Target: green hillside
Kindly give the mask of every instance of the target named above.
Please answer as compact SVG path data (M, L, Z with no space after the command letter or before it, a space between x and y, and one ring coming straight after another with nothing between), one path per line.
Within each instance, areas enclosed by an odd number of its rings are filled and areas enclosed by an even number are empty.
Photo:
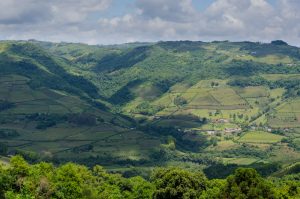
M50 160L58 163L72 160L89 165L100 164L106 166L110 171L128 173L147 173L154 166L179 166L187 168L217 169L221 165L249 165L258 169L262 169L268 166L291 164L300 160L300 49L281 42L264 43L242 42L204 42L176 41L152 43L132 43L120 45L100 46L92 46L83 44L42 42L36 41L1 41L0 46L0 133L2 154L23 154L29 161ZM268 173L276 172L276 168Z
M134 121L127 117L111 112L102 97L98 94L98 89L92 83L81 76L67 72L65 68L69 67L68 62L49 53L37 46L26 42L2 42L0 81L0 114L1 126L0 130L1 144L1 151L2 155L19 153L31 160L47 159L59 162L64 161L76 160L93 164L97 162L106 162L106 165L112 165L121 162L137 162L149 159L150 151L147 145L159 147L161 140L138 130L134 126Z

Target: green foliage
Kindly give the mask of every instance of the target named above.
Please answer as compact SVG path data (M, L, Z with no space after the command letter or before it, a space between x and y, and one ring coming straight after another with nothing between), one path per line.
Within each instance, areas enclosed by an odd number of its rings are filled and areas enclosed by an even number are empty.
M259 176L259 175L254 169L240 168L235 171L234 175L232 175L227 178L227 182L224 188L221 192L221 198L233 199L242 198L248 199L257 198L274 198L274 192L272 189L272 185Z
M285 42L281 40L275 40L270 42L272 43L270 44L277 45L283 45L287 46L288 44Z
M177 106L185 106L183 105L187 104L187 100L182 97L178 96L174 99L174 104Z
M259 86L266 85L269 83L265 79L259 76L251 76L249 77L239 77L229 81L228 84L228 85L233 86L243 87L254 86Z
M139 80L135 80L130 82L119 90L113 95L109 98L109 101L114 104L118 105L122 105L125 104L130 101L134 99L135 96L133 94L129 89L137 85L142 82Z
M179 199L183 198L184 199L189 199L198 198L201 194L206 188L207 181L204 175L200 173L193 173L176 168L172 169L159 169L155 171L152 177L152 180L156 187L156 191L154 193L154 197L152 198L159 199L165 199L170 198Z
M262 178L254 169L239 168L231 175L223 180L215 179L209 180L200 172L192 172L175 167L171 168L158 168L154 170L150 182L139 176L129 178L125 178L118 174L107 173L101 166L94 166L91 170L84 166L73 163L67 163L56 167L49 163L41 162L30 166L21 156L16 156L11 158L10 165L5 167L0 164L0 197L12 199L33 199L38 198L45 199L49 198L64 199L149 199L153 198L158 199L225 199L233 199L241 198L245 199L260 198L296 198L300 195L299 183L300 176L297 174L286 176L281 179L273 178L270 180Z
M161 136L162 135L168 136L170 135L176 139L176 147L186 150L197 152L201 149L205 148L206 147L210 144L206 136L202 134L193 133L187 134L180 130L175 128L176 127L165 127L150 125L144 127L141 129L149 133L154 133ZM198 122L201 124L201 121ZM203 122L205 123L205 121L202 121Z
M154 185L140 177L126 179L116 174L109 174L105 172L101 166L95 166L91 171L86 167L72 163L68 163L56 168L51 164L42 162L31 166L24 161L19 155L11 159L10 167L7 169L0 167L0 193L8 198L46 198L69 199L86 199L101 198L105 199L109 198L114 199L118 198L139 199L151 198L154 190Z
M143 102L136 107L136 112L140 113L144 115L152 115L158 112L164 108L161 106L152 106L149 102L145 101Z
M120 54L114 54L108 55L104 57L100 60L99 64L95 66L95 70L98 71L110 71L117 70L123 68L131 67L147 58L148 50L149 52L149 47L147 46L140 46L142 47L137 47L131 50L128 51L130 52L125 52L119 55Z
M237 168L242 167L250 167L256 169L259 174L265 177L269 176L276 172L278 172L281 168L281 166L277 163L254 163L250 165L244 166L242 166L234 164L224 164L216 163L218 164L213 164L203 170L206 176L210 179L219 178L224 179L234 172Z
M267 153L264 151L257 149L253 147L250 147L246 145L242 145L241 147L235 149L231 149L224 151L224 156L231 157L246 156L264 158L267 156Z
M33 88L38 88L45 87L64 91L84 97L86 94L91 97L99 97L98 93L98 89L92 83L81 76L74 75L67 72L64 67L70 63L66 63L60 59L49 54L43 49L35 45L28 43L16 42L14 43L10 43L8 50L4 53L0 53L0 62L3 66L0 70L0 74L16 74L24 76L30 78L29 85Z

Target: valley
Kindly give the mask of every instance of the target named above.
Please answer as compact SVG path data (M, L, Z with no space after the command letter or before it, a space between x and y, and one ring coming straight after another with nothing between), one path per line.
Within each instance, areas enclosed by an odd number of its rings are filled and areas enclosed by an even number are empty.
M0 129L1 147L0 151L3 156L21 154L28 160L34 162L42 160L52 161L58 164L71 161L91 166L98 164L105 166L109 171L124 173L129 176L137 174L146 175L154 166L177 166L192 170L197 169L205 170L217 167L246 166L262 170L269 166L274 168L268 174L276 171L276 165L285 166L300 161L300 49L283 43L224 42L193 42L187 41L148 43L134 43L106 46L91 46L83 44L42 42L33 40L31 41L1 41L0 46Z

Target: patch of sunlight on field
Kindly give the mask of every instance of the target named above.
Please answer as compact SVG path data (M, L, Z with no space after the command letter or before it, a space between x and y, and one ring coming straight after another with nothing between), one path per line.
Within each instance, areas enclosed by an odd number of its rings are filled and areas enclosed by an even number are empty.
M174 102L174 100L178 94L174 93L167 93L163 95L159 98L150 104L153 104L151 105L162 106L168 107L171 106L175 106L173 102Z
M270 96L271 98L275 98L282 97L285 91L285 89L283 88L278 88L274 89L271 89L270 92Z
M253 86L249 87L241 88L236 89L237 91L242 97L247 98L251 98L268 97L269 95L269 93L267 88L262 86Z
M276 107L276 113L270 117L268 118L268 122L270 125L271 126L275 128L291 128L300 127L300 108L299 110L300 104L300 98L295 99L291 100L290 100L281 104L280 106Z
M285 136L282 136L266 132L262 131L251 131L253 132L249 132L244 135L238 140L239 142L250 143L276 143L281 141L284 137Z
M238 95L237 94L233 89L229 88L225 88L223 89L217 89L210 92L211 95L213 95L213 97L223 105L243 105L248 104Z
M122 109L124 112L129 113L133 110L137 108L136 107L144 101L141 97L138 97L136 98L125 105Z
M186 84L178 83L180 84L176 84L170 88L170 92L175 92L178 93L176 92L180 93L185 92L190 86Z
M240 146L231 140L221 140L223 141L219 141L217 144L217 146L211 146L206 149L208 151L223 151L231 149L238 148L236 147Z
M257 62L272 64L281 64L279 63L286 64L293 63L293 61L289 56L277 55L266 55L268 56L260 57L256 57Z
M226 164L230 164L245 165L249 165L254 163L258 161L259 161L259 159L253 158L223 158L223 162Z

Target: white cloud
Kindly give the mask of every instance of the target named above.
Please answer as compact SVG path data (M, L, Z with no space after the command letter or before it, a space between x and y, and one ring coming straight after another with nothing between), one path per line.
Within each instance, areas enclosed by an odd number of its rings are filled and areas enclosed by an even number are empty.
M5 1L0 1L0 23L3 24L15 24L30 23L34 23L51 18L51 13L49 9L46 4L40 1L36 0L3 0Z
M108 9L112 1L113 0L59 0L50 0L49 2L49 6L51 6L52 11L55 17L53 18L54 22L67 23L73 23L80 22L84 21L91 12L99 12Z
M196 10L192 0L137 0L132 4L133 8L122 16L112 17L102 17L109 12L113 1L118 4L118 0L27 0L10 0L8 1L0 1L0 29L2 38L25 39L33 38L46 40L83 42L94 43L119 43L133 41L183 40L239 40L268 41L276 39L282 39L287 41L292 44L300 45L300 14L298 11L300 7L300 0L277 0L277 3L270 5L267 0L216 0L207 8L203 11Z
M146 0L137 0L136 5L141 12L141 16L149 19L153 18L157 18L157 17L167 21L178 22L176 21L185 22L192 19L196 16L197 13L194 7L193 8L192 0L150 0L152 1Z

